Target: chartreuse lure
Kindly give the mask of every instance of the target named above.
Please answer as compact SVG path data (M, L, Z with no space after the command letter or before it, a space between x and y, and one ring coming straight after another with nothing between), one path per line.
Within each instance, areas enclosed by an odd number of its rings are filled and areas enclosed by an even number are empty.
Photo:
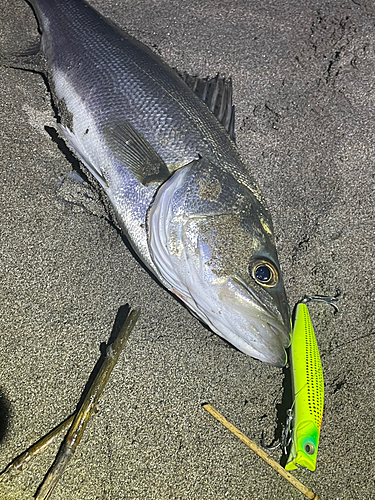
M290 356L294 397L292 441L289 455L285 470L293 470L302 467L314 471L316 467L318 445L323 414L324 396L324 383L322 366L315 334L306 303L297 303L290 352Z
M289 356L293 390L293 405L287 412L287 420L280 441L274 446L265 446L265 436L262 437L262 446L270 450L274 450L280 446L288 457L285 470L293 470L299 468L304 468L312 471L316 469L317 454L323 413L324 399L324 383L322 366L315 334L306 303L311 302L322 302L333 306L336 311L340 310L334 302L341 296L339 291L336 296L307 296L296 304Z

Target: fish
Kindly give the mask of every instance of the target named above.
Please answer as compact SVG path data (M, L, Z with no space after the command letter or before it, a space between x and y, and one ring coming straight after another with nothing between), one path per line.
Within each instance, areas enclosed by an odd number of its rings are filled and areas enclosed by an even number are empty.
M271 217L262 194L235 144L234 111L231 80L221 77L201 78L179 73L168 65L153 51L108 20L83 0L29 0L39 24L41 39L37 50L28 52L36 69L45 75L56 112L56 129L74 154L99 182L114 208L121 229L145 267L164 287L181 300L194 315L214 332L245 354L269 364L282 367L286 362L286 349L290 342L291 323L289 307L278 259Z

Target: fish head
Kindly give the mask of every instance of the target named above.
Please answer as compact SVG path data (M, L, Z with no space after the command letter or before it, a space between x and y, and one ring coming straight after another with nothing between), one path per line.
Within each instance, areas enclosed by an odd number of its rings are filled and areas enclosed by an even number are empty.
M289 345L291 326L290 313L274 242L271 219L257 188L251 189L228 172L200 159L178 170L159 189L150 208L148 219L148 233L150 254L167 287L180 297L195 314L215 332L246 354L273 365L282 366L286 363L285 348Z

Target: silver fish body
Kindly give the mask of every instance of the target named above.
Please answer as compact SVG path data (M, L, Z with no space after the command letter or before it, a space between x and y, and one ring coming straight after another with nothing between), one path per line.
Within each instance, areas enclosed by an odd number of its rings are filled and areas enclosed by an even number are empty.
M151 50L116 27L81 0L31 0L42 31L41 50L46 62L46 73L59 117L59 131L75 154L100 182L115 208L119 222L134 249L146 266L165 287L179 296L196 315L214 331L245 353L266 362L280 366L286 363L285 347L289 344L290 328L290 315L274 242L272 223L260 190L250 175L233 141L214 115L175 71L170 68Z

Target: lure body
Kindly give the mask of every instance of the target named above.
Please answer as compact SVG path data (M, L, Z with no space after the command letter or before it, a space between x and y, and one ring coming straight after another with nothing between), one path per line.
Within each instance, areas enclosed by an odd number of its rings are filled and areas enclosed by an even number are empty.
M294 399L292 442L288 459L285 469L292 470L302 467L314 471L316 466L318 446L323 413L324 397L324 386L322 366L317 343L315 335L307 306L303 302L296 305L296 312L291 344L290 353Z

